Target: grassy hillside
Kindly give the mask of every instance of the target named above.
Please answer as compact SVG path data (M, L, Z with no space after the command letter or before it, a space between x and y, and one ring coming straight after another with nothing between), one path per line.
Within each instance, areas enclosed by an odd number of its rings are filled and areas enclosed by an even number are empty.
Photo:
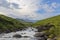
M15 19L5 16L0 14L0 33L7 32L17 31L22 29L28 26L30 26L30 23L19 21Z
M46 19L38 21L35 23L34 22L34 26L36 26L48 23L52 23L56 25L60 23L60 15L57 16Z
M59 40L60 36L60 15L46 19L38 21L32 25L34 26L38 26L43 25L49 23L53 24L55 27L50 29L49 31L53 34L57 35L58 39Z

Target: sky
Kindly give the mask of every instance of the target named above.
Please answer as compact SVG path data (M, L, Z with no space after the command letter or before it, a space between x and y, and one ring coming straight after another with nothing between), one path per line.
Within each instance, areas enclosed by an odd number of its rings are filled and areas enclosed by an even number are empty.
M36 20L40 20L48 18L53 16L60 15L60 0L0 0L0 14L3 14L11 17L23 19Z

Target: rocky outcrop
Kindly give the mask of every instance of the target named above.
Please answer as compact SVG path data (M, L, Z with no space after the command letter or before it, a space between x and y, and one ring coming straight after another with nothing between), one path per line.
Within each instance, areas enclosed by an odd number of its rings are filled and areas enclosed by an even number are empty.
M53 27L55 26L51 23L47 23L49 24L42 25L37 27L39 33L40 32L46 30L48 30Z
M38 40L47 40L48 36L44 34L46 33L43 32L39 32L34 35L37 39Z
M46 34L43 32L38 32L33 36L37 37L41 37Z
M47 30L50 30L50 28L55 27L52 23L47 23L49 24L42 25L36 28L38 29L37 33L33 36L37 37L38 40L46 40L50 37L48 36L52 34L48 31L47 33ZM55 40L55 37L54 37L52 38L51 39L51 40ZM44 33L44 31L45 31L45 32Z

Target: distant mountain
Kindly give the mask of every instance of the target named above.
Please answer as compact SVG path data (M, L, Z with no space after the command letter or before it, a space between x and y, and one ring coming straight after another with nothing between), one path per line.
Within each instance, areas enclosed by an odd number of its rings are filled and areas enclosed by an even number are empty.
M44 25L48 23L50 23L54 25L55 27L50 29L49 32L47 29L48 32L53 33L49 36L51 37L54 36L52 34L56 35L58 39L59 40L60 40L60 15L56 16L49 18L42 20L38 21L32 25L35 26L39 26Z
M34 20L24 19L26 22L36 22L38 20Z
M38 20L33 20L25 19L26 22L36 22Z
M30 23L24 22L22 21L24 20L20 21L10 17L5 16L0 14L0 33L5 33L3 32L8 33L9 32L18 31L24 29L26 27L30 26Z
M38 20L34 20L24 19L15 18L18 20L26 22L36 22Z

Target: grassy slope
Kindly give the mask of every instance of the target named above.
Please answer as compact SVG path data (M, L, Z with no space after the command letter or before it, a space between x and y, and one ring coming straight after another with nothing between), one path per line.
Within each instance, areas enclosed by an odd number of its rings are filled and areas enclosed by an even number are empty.
M54 25L58 25L60 22L60 15L50 18L38 21L33 25L36 26L48 23L53 23Z
M0 32L4 32L8 30L12 32L13 31L15 31L19 29L23 29L23 28L27 27L27 24L29 27L29 23L20 21L17 20L3 15L0 15Z
M34 24L33 25L33 26L37 26L49 23L51 23L55 25L55 26L56 27L49 31L55 34L60 38L60 15L59 15L51 18L50 18L39 21ZM58 38L58 40L59 40L59 39Z

